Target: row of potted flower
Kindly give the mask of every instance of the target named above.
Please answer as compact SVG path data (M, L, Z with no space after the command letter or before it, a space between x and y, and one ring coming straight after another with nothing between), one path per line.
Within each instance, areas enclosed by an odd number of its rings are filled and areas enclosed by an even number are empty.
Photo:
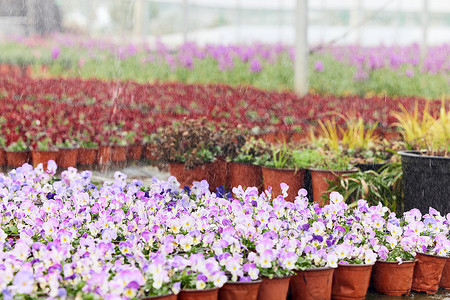
M244 286L249 287L258 299L284 299L290 282L293 299L346 298L349 291L353 297L364 298L371 276L375 288L383 293L408 294L411 289L433 293L440 285L447 287L442 274L450 249L448 237L450 216L443 216L432 208L424 216L416 208L399 217L381 205L371 207L362 199L353 207L349 207L338 192L330 194L330 203L321 208L318 204L309 202L304 189L290 191L288 185L282 185L282 194L276 195L270 189L261 193L254 186L244 190L241 186L233 188L232 194L223 195L223 189L211 194L207 181L194 182L192 189L182 189L174 176L165 182L154 179L149 187L136 180L127 185L125 173L116 172L114 181L96 187L90 182L91 171L78 172L73 168L63 171L59 179L54 176L57 167L54 161L49 161L46 171L41 164L34 168L27 164L0 176L0 195L2 200L0 240L3 250L0 255L2 286L2 294L12 297L63 297L142 298L174 293L181 299L193 299L194 290L212 294L213 299L227 299L231 295L241 295ZM380 273L386 265L394 268L389 274L408 267L407 274L397 275L398 281L385 281ZM289 193L297 194L294 202L284 201ZM285 278L282 288L271 286L279 283ZM424 270L431 265L438 273ZM403 286L388 286L394 283L407 283ZM357 281L349 275L357 272ZM427 262L434 257L438 262ZM271 292L282 292L275 297Z

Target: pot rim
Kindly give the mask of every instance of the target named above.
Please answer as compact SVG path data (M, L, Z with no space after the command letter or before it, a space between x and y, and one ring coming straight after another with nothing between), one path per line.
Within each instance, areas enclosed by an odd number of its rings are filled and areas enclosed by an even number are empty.
M265 169L279 171L293 171L297 173L304 170L306 171L308 169L303 168L299 168L295 169L296 168L281 168L271 167L261 166L262 169Z
M295 276L295 274L293 275L286 275L281 277L275 276L274 277L270 279L270 278L266 276L262 276L261 278L262 280L266 279L270 280L277 279L284 279L289 278L293 276Z
M11 153L31 153L31 150L17 151L13 151L5 149L7 148L2 148L6 151L4 152Z
M318 271L323 270L336 269L332 267L323 266L325 267L316 267L308 268L304 270L298 269L300 270L295 270L295 272L305 272Z
M450 160L450 157L438 156L423 154L420 153L427 152L427 150L405 150L403 151L398 151L398 154L401 156L409 157L414 158L422 157L423 158L429 158L441 160Z
M357 168L353 168L350 170L336 170L322 169L312 168L308 168L309 171L327 172L336 173L353 173L358 171L358 169Z
M389 261L377 260L376 263L393 264L401 265L404 264L409 264L417 262L417 259L413 259L415 260L402 261L401 263L397 261Z
M429 254L421 252L416 252L417 254L421 254L421 255L434 257L439 258L443 258L447 259L445 258L450 258L449 256L442 256L431 254Z
M225 284L230 284L235 285L233 284L239 285L254 284L261 283L262 281L261 277L260 279L249 281L232 281L228 280Z
M338 263L338 267L341 266L348 267L346 266L351 267L363 267L372 266L376 263L368 264L344 264Z
M181 289L180 292L190 292L188 293L195 292L199 292L206 291L204 292L208 291L219 290L219 287L215 287L213 288L197 289Z

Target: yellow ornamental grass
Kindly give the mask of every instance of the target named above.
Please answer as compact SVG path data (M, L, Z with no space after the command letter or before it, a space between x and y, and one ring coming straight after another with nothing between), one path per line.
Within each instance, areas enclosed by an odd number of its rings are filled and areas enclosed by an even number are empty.
M361 118L348 118L343 115L336 113L339 116L343 118L346 122L345 128L338 126L334 118L331 121L327 120L323 122L319 120L320 131L318 133L318 138L314 133L314 131L311 127L310 136L312 143L324 143L332 150L339 152L340 148L343 147L349 149L367 149L373 146L380 141L379 137L374 135L374 131L378 125L378 122L373 125L368 129L365 128L364 120Z
M445 101L443 97L442 101L442 105L441 105L439 118L435 119L433 117L433 123L429 130L429 133L427 137L427 143L431 146L433 150L440 150L444 151L444 155L448 155L448 152L450 152L450 112L446 113L445 105Z
M398 121L393 125L399 127L400 132L405 142L412 147L415 145L421 144L424 142L428 132L429 132L435 121L429 112L428 102L426 103L424 111L422 116L422 120L419 119L418 110L418 102L416 102L415 107L413 113L411 113L402 105L400 105L402 112L396 112L392 114Z
M349 149L367 149L371 147L376 143L379 142L379 137L374 135L374 132L379 123L377 122L366 130L364 127L364 122L362 118L356 119L346 119L346 129L339 128L342 134L342 144Z

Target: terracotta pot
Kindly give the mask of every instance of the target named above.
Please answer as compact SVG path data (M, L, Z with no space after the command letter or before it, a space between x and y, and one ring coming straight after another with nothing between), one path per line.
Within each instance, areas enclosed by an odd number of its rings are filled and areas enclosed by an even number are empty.
M31 153L33 167L38 167L36 166L40 163L44 164L43 165L44 170L48 169L47 168L47 164L49 160L54 160L56 163L59 153L59 151L44 151L32 150ZM57 164L59 168L59 164L57 162Z
M111 154L112 150L111 146L107 145L101 145L98 152L98 160L97 160L99 165L103 165L108 164L111 162Z
M290 139L290 142L295 143L304 143L308 138L308 137L305 133L295 132L296 131L292 132Z
M401 263L388 261L377 261L374 266L372 272L372 276L371 280L372 286L377 292L388 295L393 295L397 296L406 295L410 294L412 283L413 278L414 268L416 261L406 261Z
M419 292L436 293L438 290L443 271L447 261L446 257L431 255L421 253L417 253L416 257L417 261L414 269L414 273L412 286L412 290Z
M124 146L114 145L115 146L111 146L111 161L115 163L124 162L126 161L127 147L128 146Z
M321 196L325 194L329 187L328 181L333 181L337 180L340 176L356 172L356 170L346 171L332 171L328 170L310 169L312 181L313 195L313 201L317 203L322 206L329 204L329 199L325 200Z
M211 164L209 178L210 191L215 192L216 192L217 188L222 185L226 188L230 188L230 175L229 166L228 162L221 158L218 158Z
M335 271L333 275L332 294L332 299L365 299L370 282L372 267L373 269L373 265L360 264L362 265L342 264L338 264L338 267Z
M289 287L291 276L286 276L288 277L274 278L271 279L264 277L260 286L257 300L285 299L286 299Z
M228 282L223 285L219 290L218 299L221 300L235 300L239 299L254 300L258 300L258 292L261 284L261 280L256 281L246 282Z
M31 157L30 152L31 151L6 151L6 155L7 163L8 166L16 168L21 166L25 163L29 162Z
M211 288L213 289L195 290L190 290L192 289L185 290L181 290L179 294L178 295L178 300L216 300L218 299L218 295L219 289L217 288Z
M185 163L169 163L169 171L172 176L176 177L181 186L181 187L188 186L192 186L193 181L209 180L209 172L210 164L207 164L195 167L196 168L185 170Z
M6 158L6 152L4 148L0 148L0 166L2 166L6 165L7 161Z
M291 292L292 300L326 300L331 299L331 294L334 269L332 268L325 267L323 268L314 268L308 269L304 271L298 271L296 275L292 276L290 283Z
M447 258L447 261L444 267L439 285L440 288L446 289L450 289L450 258Z
M177 300L177 295L173 294L169 294L169 295L156 296L150 297L142 297L139 299L144 300Z
M82 165L92 165L96 163L97 157L98 156L99 148L79 148L78 152L78 156L77 159L79 164Z
M261 167L256 165L232 162L230 165L230 169L231 187L238 187L240 184L244 189L248 187L257 187L259 191L263 191L262 178L262 174Z
M78 148L60 148L59 150L59 154L57 160L57 166L65 169L69 167L76 167L77 163L78 152Z
M128 146L127 159L132 160L140 160L142 156L143 150L143 145L139 143L138 144L130 145Z
M279 169L273 168L261 167L262 171L262 175L264 184L264 189L267 191L270 185L272 188L272 194L274 198L282 194L282 191L280 185L282 183L286 183L289 187L288 192L288 196L284 199L290 202L294 202L295 198L298 194L299 190L304 187L304 182L306 170L303 169L295 171L294 169Z

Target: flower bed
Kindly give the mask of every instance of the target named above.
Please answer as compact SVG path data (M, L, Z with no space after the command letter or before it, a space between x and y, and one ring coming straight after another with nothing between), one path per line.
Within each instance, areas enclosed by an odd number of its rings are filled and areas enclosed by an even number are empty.
M91 78L137 80L142 82L167 81L206 83L222 83L234 85L251 85L261 88L275 90L293 89L293 62L295 50L292 46L279 44L267 45L260 44L246 45L212 45L200 46L190 42L172 49L158 41L154 45L142 44L117 44L110 41L94 39L88 40L84 37L60 36L47 39L38 39L34 37L11 39L0 46L0 62L22 65L34 65L34 74L38 76L63 76ZM447 44L430 46L424 59L420 60L420 50L417 44L403 46L379 46L375 47L345 46L336 46L311 49L310 62L310 84L312 91L326 94L343 95L355 94L362 95L370 94L394 96L417 96L435 99L450 93L447 76L450 48ZM340 80L335 80L338 73Z
M226 281L249 281L261 278L293 274L295 270L327 266L336 268L338 264L373 264L376 260L399 261L412 259L417 251L443 256L449 254L450 246L447 238L449 219L432 208L424 217L416 208L406 213L400 219L381 205L369 207L363 199L354 207L348 207L337 192L330 195L330 204L322 208L309 202L303 189L299 191L294 203L286 202L282 195L272 195L270 191L259 194L256 188L233 187L233 194L209 193L207 181L195 182L192 189L181 189L173 176L166 182L155 179L149 187L136 180L127 185L125 173L116 172L114 181L98 186L91 183L91 171L78 172L73 168L63 171L60 178L54 177L56 165L52 160L45 171L40 164L36 169L26 164L0 177L0 194L2 201L0 239L0 275L3 296L60 297L72 296L95 298L129 298L175 293L185 289L203 289L222 286ZM289 190L284 185L283 194Z
M396 121L390 114L401 105L411 111L417 99L420 111L427 101L421 99L401 98L386 99L377 97L366 99L355 97L342 97L309 95L300 99L292 92L270 92L252 88L235 88L223 85L203 85L170 83L141 84L134 82L126 82L72 79L34 79L14 73L0 77L1 119L1 136L6 139L6 147L20 139L38 146L37 142L45 142L45 137L52 139L46 143L58 143L64 146L68 143L75 142L87 145L94 143L98 146L105 144L139 144L149 140L157 129L184 119L204 117L213 122L234 128L240 124L249 132L258 133L276 130L301 132L306 135L310 126L315 125L318 119L324 120L332 117L331 112L343 113L362 117L368 125L379 121L381 129L385 129ZM429 109L434 116L439 112L440 101L432 101Z

